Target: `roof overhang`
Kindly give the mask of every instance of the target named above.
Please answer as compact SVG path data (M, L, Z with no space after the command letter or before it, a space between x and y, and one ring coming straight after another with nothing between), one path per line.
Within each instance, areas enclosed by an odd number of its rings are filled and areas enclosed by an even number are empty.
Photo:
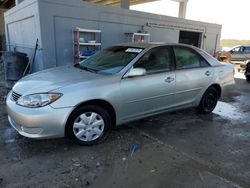
M94 3L105 5L114 6L120 6L121 2L120 4L121 0L82 0L84 1ZM130 5L134 5L146 3L155 1L159 1L157 0L130 0Z
M6 10L12 8L14 5L15 7L15 0L0 0L0 9L2 10Z
M183 3L188 2L188 0L171 0L176 2Z

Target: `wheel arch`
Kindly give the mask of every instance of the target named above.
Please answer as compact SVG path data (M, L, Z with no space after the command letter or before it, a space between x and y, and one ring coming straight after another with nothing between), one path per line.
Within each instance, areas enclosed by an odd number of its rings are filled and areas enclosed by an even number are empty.
M65 127L69 124L68 123L68 122L72 114L81 107L85 105L94 105L104 108L109 114L111 118L112 127L113 129L116 125L116 113L114 108L108 101L100 99L92 99L94 100L85 101L78 104L77 104L70 114L68 118L67 117L66 125ZM65 136L67 134L66 131L67 129L65 128Z

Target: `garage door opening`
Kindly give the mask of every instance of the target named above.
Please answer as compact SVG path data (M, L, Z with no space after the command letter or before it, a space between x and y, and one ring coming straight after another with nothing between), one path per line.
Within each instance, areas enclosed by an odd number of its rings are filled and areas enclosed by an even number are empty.
M197 47L201 47L201 35L202 33L197 32L181 31L180 32L179 39L179 43L192 45Z

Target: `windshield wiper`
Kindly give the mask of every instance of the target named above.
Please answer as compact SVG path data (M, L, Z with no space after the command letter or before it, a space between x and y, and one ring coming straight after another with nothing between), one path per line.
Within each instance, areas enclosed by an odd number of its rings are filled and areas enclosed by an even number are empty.
M77 67L79 67L80 64L78 63L76 63L72 66Z
M94 69L78 64L76 64L75 67L80 67L78 68L91 72L96 73L99 71Z

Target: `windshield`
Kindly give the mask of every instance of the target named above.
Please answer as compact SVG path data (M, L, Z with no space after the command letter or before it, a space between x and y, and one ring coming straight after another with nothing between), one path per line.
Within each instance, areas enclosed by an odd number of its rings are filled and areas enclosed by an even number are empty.
M137 48L121 46L114 46L96 53L92 56L85 60L79 63L79 67L86 70L98 73L109 74L115 74L119 72L129 63L140 53L144 50L141 48Z

